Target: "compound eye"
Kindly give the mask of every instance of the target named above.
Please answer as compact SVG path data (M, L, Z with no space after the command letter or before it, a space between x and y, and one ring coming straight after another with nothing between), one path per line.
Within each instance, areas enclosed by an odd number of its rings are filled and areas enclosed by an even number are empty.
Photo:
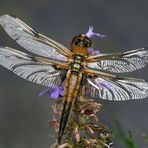
M75 39L74 41L74 45L80 45L78 44L82 41L79 39Z
M90 47L90 42L88 40L84 40L84 47Z

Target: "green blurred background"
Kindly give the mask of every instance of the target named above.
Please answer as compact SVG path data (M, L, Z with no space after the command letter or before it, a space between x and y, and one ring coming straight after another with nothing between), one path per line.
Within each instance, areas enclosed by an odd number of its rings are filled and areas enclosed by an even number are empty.
M135 48L148 46L148 0L135 1L115 0L110 1L104 0L60 0L0 0L0 16L7 13L18 17L39 32L50 37L68 47L72 37L81 33L85 33L90 25L94 26L94 31L107 35L106 39L94 39L94 47L101 50L101 52L117 52L129 50ZM48 148L55 140L53 134L48 126L48 119L52 118L51 107L51 100L46 96L38 99L37 94L44 89L44 87L24 80L18 77L11 72L0 66L0 148ZM119 102L108 102L100 100L103 106L99 114L100 118L100 121L111 128L115 125L109 114L108 108L110 108L116 119L120 122L122 127L127 134L130 129L134 135L134 139L140 148L147 148L142 137L142 132L148 132L148 102L147 98L142 100ZM20 47L0 28L0 45L13 47L20 50L25 51ZM143 78L147 80L148 68L147 68L128 74L128 76ZM117 138L115 140L115 148L125 148Z

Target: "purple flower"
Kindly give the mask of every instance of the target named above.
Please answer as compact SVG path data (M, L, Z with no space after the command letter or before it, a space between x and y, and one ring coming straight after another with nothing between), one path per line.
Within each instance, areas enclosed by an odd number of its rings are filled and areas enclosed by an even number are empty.
M113 86L111 85L112 84L100 78L98 78L96 82L97 86L106 88L110 90L112 90Z
M112 88L111 84L110 84L106 82L99 82L99 86L105 87L106 88L110 90L112 90Z
M94 50L91 46L91 48L88 48L88 54L91 55L98 55L102 53L98 50Z
M93 32L93 26L90 26L88 32L86 34L87 37L90 38L95 36L103 38L104 37L106 36L102 34L102 35L98 33Z
M105 35L102 35L98 33L93 32L93 28L94 27L90 26L88 32L86 34L87 37L90 38L95 36L100 37L105 37ZM94 50L92 47L88 49L88 54L91 55L98 55L102 53L98 50Z
M44 94L48 94L49 96L50 97L55 100L56 99L60 98L62 96L63 98L64 94L64 85L59 86L61 87L56 86L52 88L48 88L44 90L40 93L37 95L40 97L44 95Z

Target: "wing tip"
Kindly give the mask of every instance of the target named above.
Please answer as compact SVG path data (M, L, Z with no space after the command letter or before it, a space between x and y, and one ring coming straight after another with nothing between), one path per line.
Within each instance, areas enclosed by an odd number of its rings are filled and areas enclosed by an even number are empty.
M14 19L18 18L14 15L12 14L4 14L0 16L0 23L1 25L3 21L9 18Z
M4 19L2 18L10 17L10 15L8 14L4 14L0 16L0 20Z

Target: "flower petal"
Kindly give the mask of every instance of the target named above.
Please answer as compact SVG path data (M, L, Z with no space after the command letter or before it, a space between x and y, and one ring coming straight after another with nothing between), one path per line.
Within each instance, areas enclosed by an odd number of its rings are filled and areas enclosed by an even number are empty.
M59 91L58 90L54 91L54 92L50 94L50 97L53 99L58 99L59 97Z
M64 85L59 86L61 87L56 86L52 88L47 88L38 94L39 97L44 96L42 95L48 94L49 97L53 99L57 99L62 96L64 96Z
M88 54L91 55L97 55L102 53L98 50L94 50L91 46L91 48L88 48Z
M46 89L39 93L38 96L39 97L44 96L42 95L49 94L51 92L51 88L46 88Z
M90 26L88 32L86 34L87 37L90 38L95 36L103 38L104 36L105 38L105 35L93 32L93 26Z
M100 79L98 83L97 84L98 86L106 88L110 90L112 90L113 86L112 87L111 83L105 81L100 78L98 79Z

